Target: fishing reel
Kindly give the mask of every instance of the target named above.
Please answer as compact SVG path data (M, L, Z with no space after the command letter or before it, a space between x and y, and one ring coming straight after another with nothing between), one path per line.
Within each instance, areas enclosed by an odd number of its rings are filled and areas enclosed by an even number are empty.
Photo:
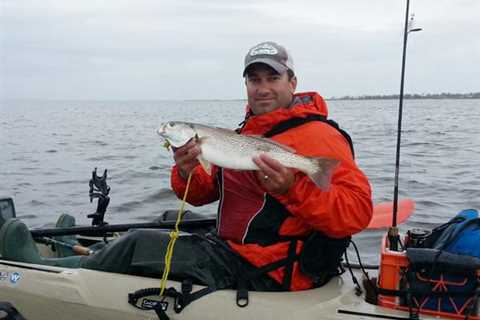
M107 208L109 204L110 199L108 195L110 191L110 186L108 186L106 182L107 178L107 169L105 169L103 174L101 177L97 175L97 169L96 167L92 173L92 177L89 182L89 192L90 202L92 202L94 198L98 198L97 208L95 213L87 215L87 217L92 219L92 226L100 226L108 224L104 220L104 216Z
M407 233L407 238L406 247L413 248L424 248L425 246L425 242L431 234L432 232L429 230L418 228L413 228L415 229L408 230Z

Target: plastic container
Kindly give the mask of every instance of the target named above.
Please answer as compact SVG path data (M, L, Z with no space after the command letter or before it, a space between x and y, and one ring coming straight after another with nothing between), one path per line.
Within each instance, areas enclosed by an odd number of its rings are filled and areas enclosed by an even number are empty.
M400 283L404 269L408 267L408 260L405 251L392 251L388 249L388 237L386 234L382 240L380 266L379 270L378 283L380 288L392 290L400 290ZM383 295L378 295L378 305L391 308L397 308L400 304L399 297Z

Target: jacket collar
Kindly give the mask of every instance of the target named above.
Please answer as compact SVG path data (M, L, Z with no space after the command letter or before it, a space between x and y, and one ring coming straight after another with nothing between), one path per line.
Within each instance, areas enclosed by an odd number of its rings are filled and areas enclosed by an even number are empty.
M270 112L256 116L257 115L251 115L246 121L246 123L241 132L245 134L250 134L261 135L267 132L276 124L289 119L297 117L303 117L314 114L328 116L328 112L326 104L322 97L317 92L306 92L302 93L296 93L290 106L286 108L280 108ZM247 104L247 110L251 110L250 109Z

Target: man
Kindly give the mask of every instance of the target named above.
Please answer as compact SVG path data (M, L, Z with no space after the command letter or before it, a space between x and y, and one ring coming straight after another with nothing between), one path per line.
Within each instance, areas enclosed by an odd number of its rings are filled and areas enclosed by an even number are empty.
M171 176L172 188L179 197L183 197L188 175L192 175L187 201L196 206L220 200L215 234L200 235L182 234L176 242L171 263L170 278L176 280L190 279L213 289L233 288L259 290L301 290L323 285L336 273L342 255L349 243L349 236L364 229L369 223L372 213L371 190L367 179L353 161L353 151L345 135L326 120L327 108L323 98L315 93L295 93L297 82L291 57L283 47L273 42L264 42L252 48L245 58L244 76L248 99L247 114L239 134L262 135L295 149L298 154L315 157L327 157L340 160L340 164L333 173L328 191L322 191L302 172L288 168L263 154L253 159L259 171L238 171L214 167L214 174L208 175L198 163L199 147L192 141L174 152L175 165ZM156 230L138 230L130 232L109 244L92 256L84 257L69 257L65 263L61 260L41 260L26 226L16 219L6 223L0 230L1 239L15 238L15 248L0 248L4 257L15 260L86 268L114 272L161 277L165 264L164 259L170 234Z
M328 123L319 121L311 121L271 137L276 141L293 148L299 154L307 156L321 156L342 160L333 175L330 190L326 192L321 190L303 173L287 168L264 154L252 159L260 170L253 172L215 168L215 174L211 176L205 173L196 159L200 152L199 147L192 141L177 150L174 155L176 164L172 172L172 187L178 196L182 197L185 191L187 176L192 172L192 181L187 201L194 205L202 205L220 199L217 227L218 236L226 241L231 249L258 269L268 269L268 265L289 257L289 250L301 255L304 242L300 240L317 231L328 238L342 239L362 230L369 224L372 213L371 190L367 179L356 165L348 142L340 132ZM327 107L321 96L312 92L294 94L297 83L292 60L285 48L273 42L263 42L250 49L245 58L244 76L248 99L247 116L239 134L263 135L280 123L287 123L289 119L313 116L327 116ZM286 290L300 290L323 284L332 275L308 276L303 272L299 261L269 271L268 275ZM295 242L285 239L289 237L298 238ZM293 242L296 247L291 249Z

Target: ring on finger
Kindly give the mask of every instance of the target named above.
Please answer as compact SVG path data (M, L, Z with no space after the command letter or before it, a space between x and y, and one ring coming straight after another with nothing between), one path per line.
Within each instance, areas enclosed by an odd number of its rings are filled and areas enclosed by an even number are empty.
M263 179L265 180L265 181L269 179L269 176L268 175L264 175Z

